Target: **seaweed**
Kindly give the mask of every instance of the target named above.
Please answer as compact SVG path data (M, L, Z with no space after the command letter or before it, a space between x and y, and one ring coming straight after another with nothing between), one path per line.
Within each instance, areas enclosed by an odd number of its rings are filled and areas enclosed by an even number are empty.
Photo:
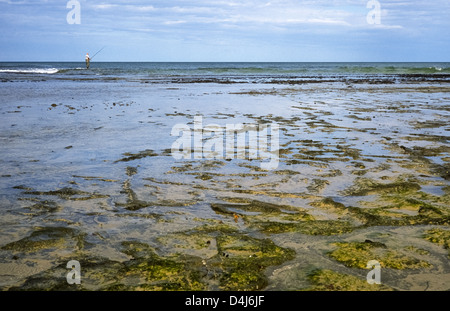
M305 289L303 290L310 291L392 291L393 289L385 285L377 284L370 284L364 279L359 278L355 276L341 273L335 271L323 269L316 269L308 275L309 282L313 283L311 287Z
M127 162L141 159L147 157L154 157L159 155L152 150L148 149L147 149L143 151L139 151L138 153L132 153L128 152L123 154L125 157L118 160L114 161L114 163L123 162Z
M324 220L317 220L313 221L293 222L288 223L286 222L275 222L271 221L261 222L256 222L251 225L256 228L262 232L268 234L274 234L290 232L296 232L308 235L320 235L325 236L338 235L351 232L356 228L348 222L344 221Z
M293 250L277 246L270 239L257 239L246 235L238 234L232 235L221 235L217 237L217 245L219 253L215 261L211 263L213 267L218 266L223 270L223 274L220 280L220 288L227 291L244 290L262 290L267 284L267 280L263 272L267 267L279 265L286 261L293 259L295 254Z
M64 188L52 191L33 191L29 190L23 193L25 194L32 195L54 196L58 196L62 199L68 200L79 201L89 200L101 198L106 198L110 196L105 195L87 192L71 188L66 187Z
M424 238L429 241L436 244L443 246L444 248L448 250L448 256L450 259L450 230L447 230L439 228L435 228L433 229L427 230L424 235Z
M386 245L379 242L374 242L367 240L364 242L349 242L333 243L338 248L327 254L332 258L348 267L364 269L369 261L374 260L379 261L382 267L396 269L411 269L428 268L432 266L431 264L420 259L402 254L401 252L389 249Z
M79 249L83 249L85 244L85 239L86 234L82 233L70 228L64 227L45 227L41 228L37 228L28 236L17 241L6 244L0 249L18 252L33 253L43 250L54 249L60 248L71 242Z
M372 194L395 193L405 193L413 191L418 191L422 188L419 184L412 182L400 181L386 184L373 181L373 180L365 178L357 178L355 184L344 192L345 195L350 196L364 196Z

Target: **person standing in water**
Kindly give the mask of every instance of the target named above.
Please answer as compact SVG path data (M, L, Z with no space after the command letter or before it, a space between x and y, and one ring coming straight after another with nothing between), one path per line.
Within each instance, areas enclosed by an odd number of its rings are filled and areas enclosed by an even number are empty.
M89 69L90 65L90 61L91 59L89 55L89 53L87 53L85 58L86 64L86 69Z

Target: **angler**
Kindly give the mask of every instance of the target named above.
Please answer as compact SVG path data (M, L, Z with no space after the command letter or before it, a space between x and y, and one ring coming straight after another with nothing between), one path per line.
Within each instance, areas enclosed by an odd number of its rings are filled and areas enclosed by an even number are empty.
M90 67L90 63L93 58L102 51L105 47L104 47L97 52L91 57L90 58L89 53L86 54L85 59L86 65L86 69L89 69Z

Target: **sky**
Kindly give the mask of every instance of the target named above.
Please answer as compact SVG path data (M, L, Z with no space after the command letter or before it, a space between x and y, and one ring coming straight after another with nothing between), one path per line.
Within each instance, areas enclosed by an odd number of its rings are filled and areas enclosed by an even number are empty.
M104 50L96 56L96 61L172 61L232 62L236 61L283 62L389 62L420 62L424 61L437 62L450 61L450 0L377 0L207 0L109 0L105 1L89 0L78 0L80 9L79 14L72 15L73 6L67 7L69 0L0 0L0 61L83 61L87 51L92 55L105 46ZM79 16L79 23L68 23L68 14L71 21ZM379 16L379 21L374 20L374 16Z

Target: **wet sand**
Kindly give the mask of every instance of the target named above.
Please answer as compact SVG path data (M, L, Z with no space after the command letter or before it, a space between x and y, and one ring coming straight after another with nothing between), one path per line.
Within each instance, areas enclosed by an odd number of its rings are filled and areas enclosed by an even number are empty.
M5 290L407 290L450 290L450 157L449 152L450 88L446 83L363 84L338 83L272 84L175 82L167 83L55 81L51 82L0 82L0 163L0 289ZM258 160L191 159L174 160L170 148L176 137L169 136L175 124L193 125L194 116L202 116L205 124L280 124L280 164L276 170L262 170ZM382 285L368 285L366 263L371 260L379 261L382 268ZM68 285L66 263L76 259L81 263L82 285Z

